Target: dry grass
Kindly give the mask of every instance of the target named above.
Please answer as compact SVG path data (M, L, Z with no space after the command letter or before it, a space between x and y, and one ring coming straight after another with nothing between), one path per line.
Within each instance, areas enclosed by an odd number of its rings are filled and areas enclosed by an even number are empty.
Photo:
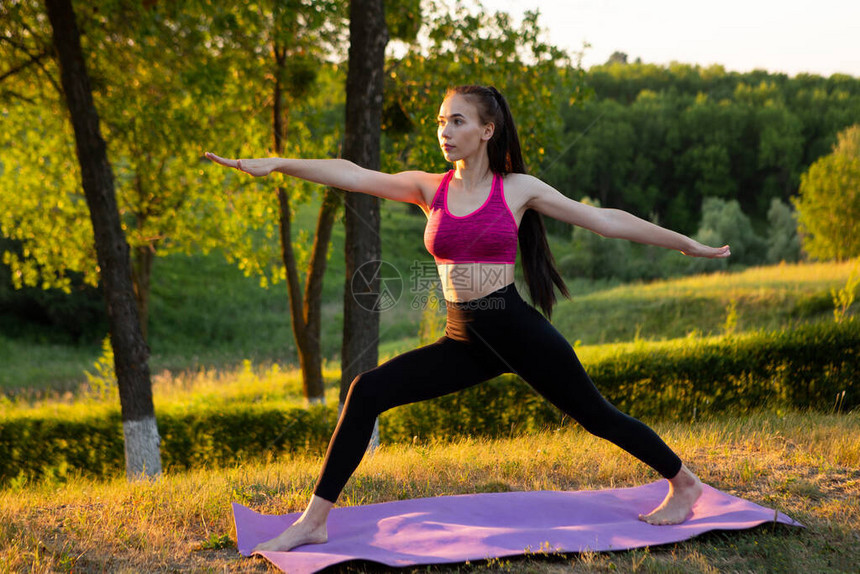
M857 567L860 534L860 414L835 415L812 414L762 415L656 426L706 482L722 490L783 511L809 526L805 530L771 527L727 534L711 534L681 544L622 553L527 557L417 570L440 572L708 572L747 571L848 572ZM302 456L275 462L165 476L151 483L73 481L65 484L27 486L0 492L0 563L4 572L74 572L271 571L265 561L237 556L229 502L233 499L265 512L285 513L300 510L309 496L321 460ZM365 461L343 494L342 504L363 504L404 498L489 491L535 489L582 489L630 486L658 479L654 473L611 445L574 428L494 441L466 439L446 444L420 444L383 447ZM345 571L381 571L371 566L346 566Z

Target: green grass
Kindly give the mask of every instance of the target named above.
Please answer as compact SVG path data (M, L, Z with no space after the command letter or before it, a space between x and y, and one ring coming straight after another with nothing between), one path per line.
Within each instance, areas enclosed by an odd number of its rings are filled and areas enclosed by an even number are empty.
M655 341L685 337L691 333L705 335L723 333L730 309L736 310L735 331L788 328L799 322L831 319L833 306L830 290L844 285L850 274L853 263L776 266L672 280L624 285L569 279L573 300L561 300L553 315L554 324L573 344L592 345L640 340ZM233 369L247 359L257 364L276 361L286 367L297 363L284 282L263 289L256 277L247 277L218 252L207 255L172 255L155 260L150 323L151 369L153 373L192 371L211 368ZM411 213L408 205L383 201L382 218L383 257L401 277L403 290L396 306L380 314L380 355L381 359L417 346L421 311L412 305L425 293L416 284L416 276L434 268L422 242L424 215ZM101 354L98 340L87 346L47 345L37 339L11 339L0 336L0 358L5 366L0 376L0 389L20 393L22 389L66 392L85 381L83 373ZM335 225L323 292L322 354L330 361L339 362L342 335L344 278L343 224ZM296 209L295 228L312 228L316 218L316 205L307 204ZM570 244L564 237L549 238L557 259L563 257ZM518 279L522 294L527 298L527 290Z
M797 323L832 319L834 306L831 290L844 285L856 263L817 263L772 266L653 282L649 284L637 283L613 287L577 296L561 303L554 323L562 333L585 344L595 344L639 340L660 340L684 337L691 334L716 335L724 333L730 309L734 308L736 313L735 332L788 329Z
M786 513L806 525L806 529L768 526L748 531L709 534L687 542L629 552L531 556L448 566L408 569L404 572L512 572L516 573L593 572L854 572L857 564L856 537L860 527L860 414L834 415L791 413L781 416L765 414L656 425L656 429L709 485ZM100 482L77 479L65 484L24 485L0 491L0 571L13 572L74 572L275 571L265 561L237 556L229 502L236 500L268 514L300 511L309 496L321 461L320 457L299 455L265 463L249 463L233 469L195 471L165 476L154 482L128 483L122 479ZM365 460L344 491L340 505L366 504L407 498L492 491L555 489L572 490L635 486L660 478L619 449L574 427L492 441L464 438L454 442L384 446ZM345 565L343 572L381 572L385 569Z
M53 392L61 392L74 391L83 380L83 373L92 363L98 355L99 348L56 344L34 343L30 341L13 339L0 335L0 362L3 366L0 370L0 391L7 390L7 394L15 395L26 390L49 390Z

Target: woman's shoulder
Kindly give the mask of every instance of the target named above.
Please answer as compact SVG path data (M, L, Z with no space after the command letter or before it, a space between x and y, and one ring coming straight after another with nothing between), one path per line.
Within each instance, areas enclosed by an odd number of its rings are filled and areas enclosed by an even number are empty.
M524 173L515 173L506 173L503 177L505 183L511 183L517 185L527 185L540 180L534 176L530 174Z
M406 185L413 186L420 191L421 201L417 202L425 213L429 212L429 207L432 203L445 178L450 172L437 173L415 170L405 171L394 174L398 179L412 182Z
M410 176L422 190L434 194L451 171L441 173L437 173L422 171L410 171L401 173Z
M520 173L509 173L504 178L504 187L506 199L513 209L518 208L524 209L534 207L534 203L548 197L556 195L560 195L554 188L539 178L530 174Z
M524 173L508 173L503 178L505 189L517 193L523 193L530 192L543 183L541 180L534 176Z
M396 173L394 175L401 177L409 178L421 182L441 182L443 178L453 170L440 173L415 170L409 170Z

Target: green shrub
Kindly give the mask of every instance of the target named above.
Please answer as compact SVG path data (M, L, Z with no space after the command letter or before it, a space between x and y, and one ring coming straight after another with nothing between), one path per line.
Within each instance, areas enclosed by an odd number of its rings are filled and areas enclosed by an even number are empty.
M284 408L256 404L239 404L229 410L221 406L209 408L196 406L192 409L168 409L157 413L163 465L166 471L206 466L223 466L249 459L299 451L322 452L334 427L336 407ZM14 415L0 419L0 486L15 482L52 478L63 479L75 471L93 478L103 478L121 474L124 468L124 450L121 419L118 409L102 408L88 409L84 415L71 414L47 416L40 412Z
M101 476L113 472L113 468L123 468L123 451L122 426L119 413L100 409L86 417L69 418L53 417L28 413L24 415L5 418L0 426L0 485L15 479L39 479L47 477L62 478L75 469L79 469L90 475Z
M757 409L833 409L837 395L845 394L838 407L845 410L860 406L860 321L849 320L812 324L784 331L708 339L693 338L665 343L620 345L584 364L603 394L623 411L640 418L692 419L701 414ZM164 408L157 412L163 464L167 471L212 466L221 466L298 451L321 453L328 442L336 417L335 405L304 408L269 403L188 405ZM75 471L94 478L121 474L124 467L121 418L115 406L67 409L17 411L9 407L0 418L0 485L52 477L62 479ZM380 417L381 438L387 442L451 438L464 435L501 436L563 425L566 418L515 375L507 374L459 393L393 409Z
M726 337L709 342L699 339L689 339L659 350L644 343L627 347L595 361L584 361L586 369L603 394L622 411L641 418L680 418L688 420L702 414L759 409L804 409L827 410L833 407L837 394L846 391L842 408L850 409L860 405L857 380L860 373L860 322L850 322L808 325L776 333L763 332L740 337ZM560 412L540 397L515 375L505 375L462 392L392 410L380 418L380 432L383 440L438 439L466 434L497 436L519 431L558 426L564 420Z
M336 410L335 406L315 406L308 408L281 409L268 405L252 404L241 404L231 409L220 407L209 409L196 408L182 412L169 411L158 415L159 434L162 438L162 459L166 469L186 469L204 466L222 466L237 463L247 459L270 456L275 457L280 454L299 451L320 452L325 448L335 424Z
M690 418L699 413L712 413L767 408L777 409L784 408L826 410L833 406L837 393L846 392L846 408L860 406L857 381L860 370L860 324L854 321L840 324L830 323L811 324L774 333L762 332L740 337L728 337L708 343L703 342L675 347L657 354L646 347L587 366L605 395L620 408L634 416Z

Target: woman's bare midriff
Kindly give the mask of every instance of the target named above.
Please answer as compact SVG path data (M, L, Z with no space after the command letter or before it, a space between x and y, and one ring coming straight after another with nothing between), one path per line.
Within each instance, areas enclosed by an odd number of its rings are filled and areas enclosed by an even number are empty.
M437 266L445 299L452 302L465 302L483 297L513 282L515 264L493 263L453 263L451 264L438 264Z

